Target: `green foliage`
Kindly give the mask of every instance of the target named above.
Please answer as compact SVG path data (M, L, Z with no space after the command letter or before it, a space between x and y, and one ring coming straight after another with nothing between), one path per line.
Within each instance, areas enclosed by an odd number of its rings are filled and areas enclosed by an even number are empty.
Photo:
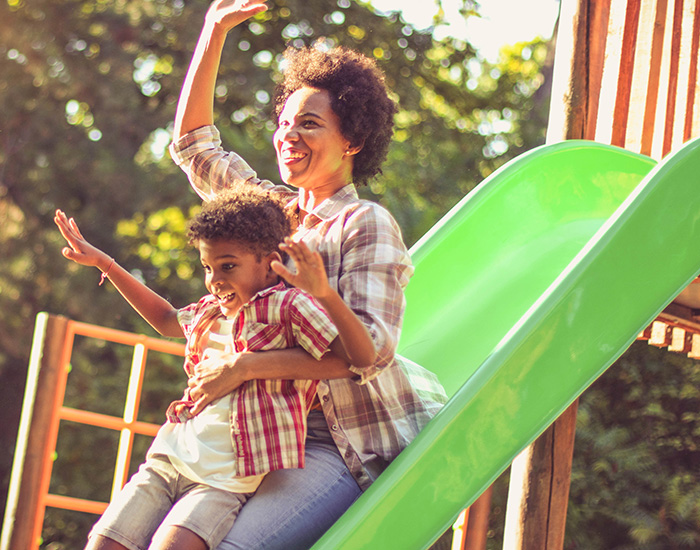
M698 548L700 544L700 484L697 410L700 410L700 373L694 360L640 343L633 345L624 356L583 395L580 403L567 529L567 549L588 549L635 550Z
M67 262L59 253L64 244L51 219L57 207L76 217L85 236L179 307L197 298L204 292L195 252L186 246L182 234L183 224L200 202L166 152L179 91L208 3L204 0L0 0L0 220L0 308L7 313L0 320L0 375L12 390L0 436L5 452L0 456L1 490L5 494L30 347L32 321L40 310L60 314L79 321L154 334L109 284L98 288L99 272ZM397 218L410 245L467 192L516 153L542 143L547 102L544 56L541 42L507 51L503 66L488 67L469 44L458 40L434 41L429 32L418 32L394 14L377 14L369 4L347 0L270 0L270 10L247 25L233 30L227 42L216 92L216 120L226 147L238 150L263 177L276 181L278 174L271 143L270 99L279 76L280 55L286 44L308 44L320 39L352 47L376 58L401 106L395 139L383 175L361 193L388 206ZM82 357L75 356L67 396L72 404L114 412L123 394L116 371L128 363L128 352L107 346L81 344ZM106 484L110 444L95 432L87 436L68 430L59 450L60 469L52 483L57 491L81 495ZM161 360L155 362L153 386L144 392L142 408L157 422L168 402L179 392L183 378L178 361ZM49 513L44 545L53 549L77 547L91 516ZM86 458L79 442L86 438L104 452L88 458L91 476L84 475ZM475 15L475 2L465 1L464 16Z

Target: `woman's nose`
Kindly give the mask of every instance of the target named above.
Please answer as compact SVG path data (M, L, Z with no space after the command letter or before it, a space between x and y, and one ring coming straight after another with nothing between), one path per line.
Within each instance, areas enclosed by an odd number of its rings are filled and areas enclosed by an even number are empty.
M278 128L277 132L277 136L280 141L298 141L299 137L298 129L294 125L290 125L286 127L282 127Z

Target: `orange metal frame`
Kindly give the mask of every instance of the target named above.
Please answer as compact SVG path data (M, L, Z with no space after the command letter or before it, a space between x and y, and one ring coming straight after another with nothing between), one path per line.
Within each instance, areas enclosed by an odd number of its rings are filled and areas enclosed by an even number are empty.
M49 488L60 421L65 420L120 431L120 436L112 489L112 497L119 491L126 481L135 433L154 437L160 425L137 421L140 398L148 350L181 356L185 354L183 344L69 320L61 356L61 374L59 378L51 423L48 432L48 443L43 461L39 500L34 523L35 534L34 541L40 541L46 506L76 511L100 514L106 509L107 503L51 494ZM74 341L76 335L99 339L114 343L128 345L134 348L124 412L121 418L63 406L64 397L73 349Z

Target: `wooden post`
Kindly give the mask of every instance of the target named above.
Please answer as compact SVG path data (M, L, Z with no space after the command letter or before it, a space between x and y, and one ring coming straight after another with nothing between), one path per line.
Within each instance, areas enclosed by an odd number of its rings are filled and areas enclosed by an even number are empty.
M559 418L540 438L517 457L512 466L506 517L506 525L503 549L559 550L563 548L574 442L577 408L574 404L562 414Z
M577 406L576 401L529 447L515 459L512 466L505 525L504 550L562 550L563 546L575 433ZM562 0L558 25L552 94L546 141L552 143L570 139L594 139L599 103L611 0Z
M0 550L27 550L39 547L37 536L41 527L37 525L38 511L42 503L41 487L45 482L44 462L46 456L54 451L56 441L51 436L55 422L55 405L58 393L63 394L67 373L62 367L68 323L67 318L40 313L37 317L17 440L0 543ZM40 515L43 521L43 507Z
M488 528L493 490L493 485L491 485L482 494L470 507L463 510L459 516L453 527L454 531L452 542L451 550L486 550Z
M464 541L464 550L486 550L487 539L489 519L492 499L493 485L491 485L472 505L469 509L469 522Z

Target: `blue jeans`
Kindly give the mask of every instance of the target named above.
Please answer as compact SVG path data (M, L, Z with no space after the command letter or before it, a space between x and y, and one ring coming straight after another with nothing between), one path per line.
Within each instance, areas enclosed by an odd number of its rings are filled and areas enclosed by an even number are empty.
M323 414L319 411L313 411L309 416L304 469L294 469L278 470L267 474L257 491L244 505L230 532L216 550L307 550L321 537L361 494L361 490L348 470L331 437Z

